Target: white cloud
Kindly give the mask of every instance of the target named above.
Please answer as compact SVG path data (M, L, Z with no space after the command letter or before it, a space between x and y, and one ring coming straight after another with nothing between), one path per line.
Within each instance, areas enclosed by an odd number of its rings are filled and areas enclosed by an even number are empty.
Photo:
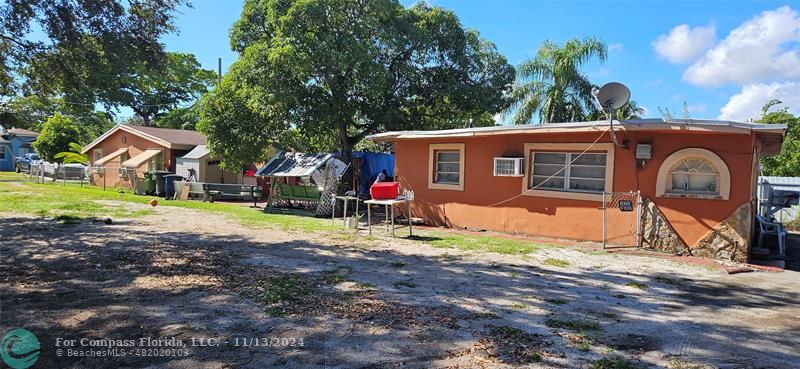
M800 110L800 82L777 82L768 84L762 83L754 84L750 84L743 86L740 92L730 98L727 104L721 108L719 118L725 120L746 121L760 118L763 105L767 103L770 99L777 99L782 101L785 105L796 111Z
M657 54L666 59L673 64L686 63L694 60L710 47L713 45L716 37L715 27L713 25L705 26L691 27L686 24L682 24L674 28L667 34L660 35L652 44Z
M622 52L624 49L624 45L620 43L617 43L609 45L608 49L609 53L613 53Z
M800 15L788 5L775 10L762 12L730 32L724 40L708 51L685 71L683 75L684 80L697 85L708 86L715 86L728 83L739 84L800 78L800 51L794 43L800 41Z

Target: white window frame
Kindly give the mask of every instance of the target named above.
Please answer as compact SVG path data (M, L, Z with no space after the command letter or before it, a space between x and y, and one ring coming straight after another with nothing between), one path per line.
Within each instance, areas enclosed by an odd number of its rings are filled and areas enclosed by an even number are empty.
M464 191L465 163L465 143L449 143L447 144L429 144L429 159L428 182L428 189ZM435 182L436 178L437 162L436 157L438 151L458 151L459 155L459 182L454 184L444 183L439 183Z
M8 160L7 155L8 157L8 151L11 151L8 149L8 145L2 144L0 144L0 160Z
M602 201L603 197L602 192L588 192L575 190L541 189L530 189L533 173L533 156L535 152L550 153L580 153L585 151L588 153L602 153L606 154L605 176L604 187L604 192L612 192L613 186L614 162L614 145L610 143L561 143L557 144L551 143L527 143L524 145L525 155L525 164L528 171L524 178L522 185L522 194L527 196L583 200L598 201ZM567 178L570 173L564 173L566 189L569 185ZM570 155L567 155L567 160L570 160Z
M656 197L688 198L729 200L731 183L730 180L730 173L727 164L716 154L710 150L699 148L685 148L677 151L668 156L661 164L658 172L656 186ZM701 159L709 163L717 171L718 175L717 189L718 193L685 192L685 193L671 191L672 187L672 174L676 165L687 159Z

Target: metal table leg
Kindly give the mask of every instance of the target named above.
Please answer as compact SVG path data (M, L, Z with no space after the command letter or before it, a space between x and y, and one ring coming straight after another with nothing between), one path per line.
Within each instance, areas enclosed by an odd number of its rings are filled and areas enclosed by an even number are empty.
M413 236L412 222L411 217L411 202L409 201L407 201L407 207L408 213L407 217L409 229L409 236Z
M371 205L367 204L368 226L368 231L370 236L371 234L371 225L372 227L371 218L371 213L370 206Z
M344 197L343 219L343 224L346 228L347 226L347 217L348 203L348 199Z
M359 227L360 216L359 211L359 202L358 197L356 197L355 202L355 209L356 223L355 232L358 233Z
M390 206L391 212L391 216L390 214L391 220L391 233L393 238L395 237L395 233L394 216L394 205L392 205Z

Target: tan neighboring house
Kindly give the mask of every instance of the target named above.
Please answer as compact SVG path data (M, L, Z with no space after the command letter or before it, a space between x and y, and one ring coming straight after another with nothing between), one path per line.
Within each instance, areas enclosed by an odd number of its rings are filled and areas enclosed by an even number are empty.
M196 147L207 143L207 137L195 131L128 125L117 125L86 146L82 152L88 155L91 168L91 182L99 186L116 187L132 189L144 178L144 173L148 171L163 170L175 173L177 158L184 156Z

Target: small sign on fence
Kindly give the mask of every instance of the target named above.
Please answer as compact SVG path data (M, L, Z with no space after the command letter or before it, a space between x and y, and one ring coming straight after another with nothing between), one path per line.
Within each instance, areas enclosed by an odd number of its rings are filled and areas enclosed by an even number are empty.
M634 210L633 207L633 202L630 200L619 200L618 202L618 206L621 212L631 212Z

